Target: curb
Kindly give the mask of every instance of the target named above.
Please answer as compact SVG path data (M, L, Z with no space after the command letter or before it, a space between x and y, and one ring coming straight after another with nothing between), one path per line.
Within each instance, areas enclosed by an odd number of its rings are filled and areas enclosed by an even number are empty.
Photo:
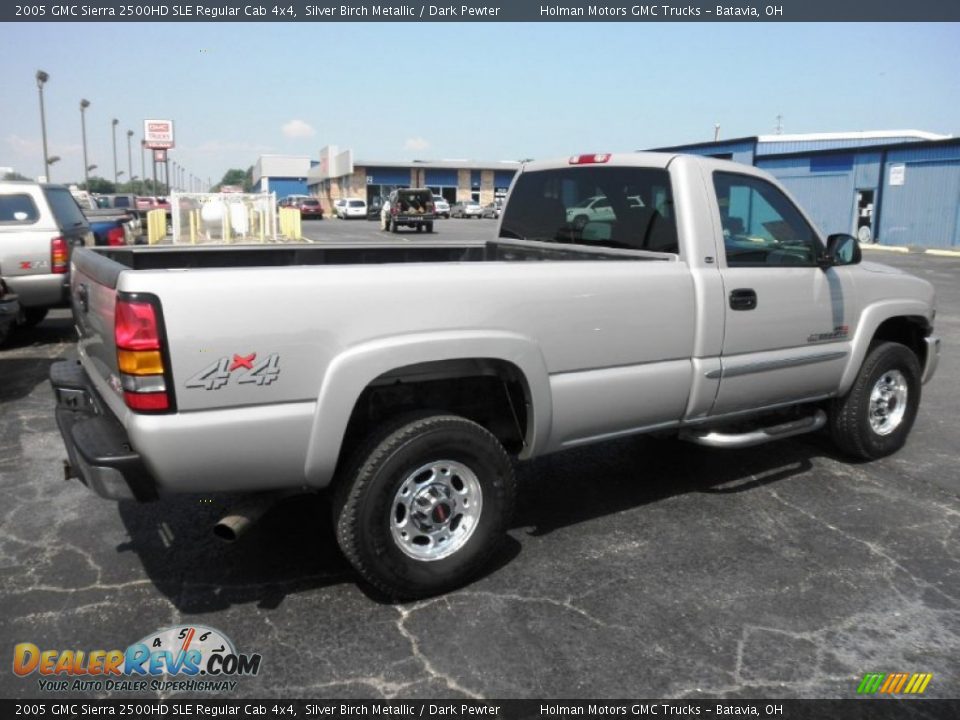
M924 254L945 257L960 258L960 251L953 250L933 249L913 249L903 246L890 246L870 244L861 244L861 249L865 251L869 250L907 254Z

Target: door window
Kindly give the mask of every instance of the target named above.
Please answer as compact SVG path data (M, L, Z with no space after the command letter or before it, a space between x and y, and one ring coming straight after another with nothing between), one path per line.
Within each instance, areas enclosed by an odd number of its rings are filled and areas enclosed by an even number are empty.
M750 176L717 172L712 176L719 205L727 263L728 267L749 266L814 266L820 253L820 242L816 234L791 201L777 188L764 180Z

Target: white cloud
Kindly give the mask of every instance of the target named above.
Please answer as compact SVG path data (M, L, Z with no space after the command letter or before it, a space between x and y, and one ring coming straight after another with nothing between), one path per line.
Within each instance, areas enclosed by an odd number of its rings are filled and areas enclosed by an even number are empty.
M316 131L307 123L298 119L293 119L281 127L284 135L289 138L302 138L313 137Z
M422 151L430 147L430 143L422 137L415 137L406 139L404 146L404 150L417 151Z

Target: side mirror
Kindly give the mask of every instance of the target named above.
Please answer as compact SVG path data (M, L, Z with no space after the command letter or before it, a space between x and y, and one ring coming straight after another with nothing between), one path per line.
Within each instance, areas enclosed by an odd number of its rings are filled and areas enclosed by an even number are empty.
M854 236L843 233L829 235L827 242L827 247L818 264L824 269L834 266L843 266L861 263L862 255L859 243Z

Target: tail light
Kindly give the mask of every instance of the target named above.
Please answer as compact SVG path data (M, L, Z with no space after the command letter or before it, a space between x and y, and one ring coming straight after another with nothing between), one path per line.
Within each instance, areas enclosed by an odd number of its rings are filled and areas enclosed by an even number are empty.
M125 403L130 409L140 412L170 412L175 409L168 389L168 360L164 351L159 302L154 296L142 294L118 294L115 309L115 340L118 364Z
M59 236L52 239L50 247L51 257L51 272L55 274L65 274L68 270L68 248L66 238Z
M110 246L121 246L125 244L125 235L123 227L115 227L107 231L107 244Z

